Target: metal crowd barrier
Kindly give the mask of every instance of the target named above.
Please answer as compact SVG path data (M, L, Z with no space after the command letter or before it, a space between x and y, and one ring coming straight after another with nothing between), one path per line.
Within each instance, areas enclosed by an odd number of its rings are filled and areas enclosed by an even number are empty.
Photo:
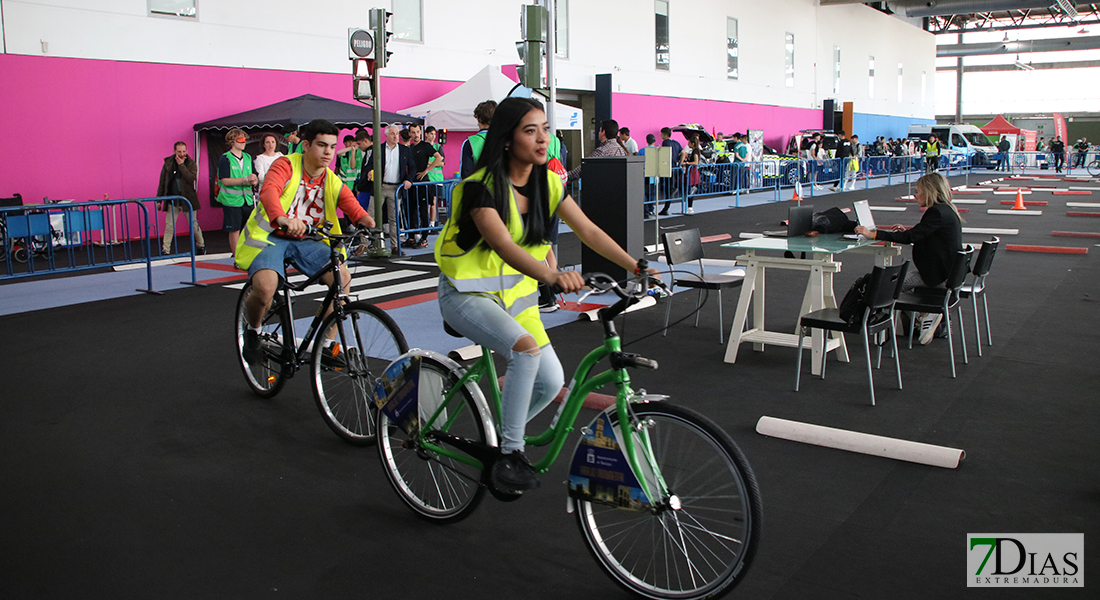
M77 202L66 201L0 208L0 262L3 266L0 280L27 278L58 273L97 269L145 262L147 287L136 291L159 294L152 285L152 261L160 255L154 256L150 235L154 234L159 251L160 238L156 208L157 204L166 200L182 200L187 208L189 231L193 209L188 201L180 196ZM191 281L181 282L198 286L194 257L194 238L190 232ZM185 256L189 253L180 253L172 256Z

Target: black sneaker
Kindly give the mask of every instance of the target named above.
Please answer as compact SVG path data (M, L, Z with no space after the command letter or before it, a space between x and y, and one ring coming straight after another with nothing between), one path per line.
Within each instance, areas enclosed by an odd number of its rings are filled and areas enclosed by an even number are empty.
M516 451L504 454L494 463L492 470L492 483L499 490L514 493L521 493L527 490L538 488L540 484L530 464L522 451Z
M262 347L260 338L258 333L250 329L246 329L244 335L244 342L242 351L242 355L246 362L250 364L258 364L264 361L264 353Z
M556 312L560 308L556 301L548 303L539 305L539 313L549 313Z
M198 246L196 249L196 255L204 255L206 254L206 250L205 246Z

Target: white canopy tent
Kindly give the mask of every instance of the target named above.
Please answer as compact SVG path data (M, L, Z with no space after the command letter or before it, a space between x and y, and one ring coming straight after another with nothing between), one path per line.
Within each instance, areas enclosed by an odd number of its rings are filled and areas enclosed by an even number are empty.
M478 125L473 115L474 110L479 103L491 99L499 102L508 96L517 85L500 71L499 67L488 65L467 81L452 91L429 102L398 111L400 113L412 116L424 117L425 124L452 131L478 131ZM558 102L555 106L555 128L561 130L580 130L582 122L582 110ZM517 93L512 95L531 95L528 89L526 94ZM538 98L545 103L546 98Z

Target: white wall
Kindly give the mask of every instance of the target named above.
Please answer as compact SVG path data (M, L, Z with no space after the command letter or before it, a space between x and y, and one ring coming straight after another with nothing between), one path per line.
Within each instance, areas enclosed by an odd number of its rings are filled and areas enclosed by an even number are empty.
M832 93L832 46L841 45L843 82L838 101L854 101L857 112L933 118L935 37L907 24L862 5L819 7L815 0L670 0L671 69L667 72L654 69L654 4L652 0L569 0L569 58L557 63L559 87L592 90L596 73L613 73L616 92L731 101L817 109ZM97 0L91 8L86 0L3 0L7 52L19 54L338 73L348 72L346 40L348 26L367 26L370 5L391 6L390 1L314 0L200 0L197 21L147 16L147 0ZM519 36L519 8L523 0L423 0L423 43L396 42L387 76L462 81L487 64L508 65L518 62L514 44ZM740 47L739 80L726 79L726 17L739 19ZM784 86L784 33L795 34L795 87ZM867 55L876 54L877 86L875 97L867 97ZM905 98L896 98L896 63L905 64ZM928 101L920 105L920 70L928 70ZM48 41L48 52L42 53L41 41Z

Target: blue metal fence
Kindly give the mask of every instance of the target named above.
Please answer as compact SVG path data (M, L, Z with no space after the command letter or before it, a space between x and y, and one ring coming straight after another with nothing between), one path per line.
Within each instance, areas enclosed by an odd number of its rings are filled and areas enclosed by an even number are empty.
M155 255L150 235L154 236L159 250L159 229L156 217L156 206L164 201L181 200L185 205L188 223L192 222L193 209L185 198L179 196L79 202L61 202L0 208L0 263L3 267L0 280L26 278L57 273L99 269L127 264L146 263L147 288L137 290L156 294L152 282L152 259L167 256L191 256L191 281L182 283L197 285L194 257L194 234L189 232L189 251L170 255Z

